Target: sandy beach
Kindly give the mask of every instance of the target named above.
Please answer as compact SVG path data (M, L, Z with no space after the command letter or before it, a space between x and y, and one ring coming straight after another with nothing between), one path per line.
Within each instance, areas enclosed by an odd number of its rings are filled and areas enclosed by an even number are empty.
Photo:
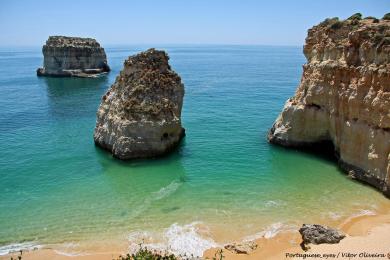
M270 239L262 238L256 240L257 248L249 254L235 254L223 248L224 259L231 259L235 260L246 259L305 259L326 258L330 259L334 258L343 259L387 259L390 252L390 242L389 238L390 230L390 210L386 209L381 209L374 215L368 215L352 217L345 221L337 227L348 235L338 244L334 244L310 245L311 248L307 251L303 251L299 245L301 241L301 237L298 231L295 232L291 231L282 232ZM90 251L79 255L66 255L53 248L47 247L22 253L24 259L36 260L41 259L50 259L57 260L76 259L87 260L94 259L98 260L109 259L115 259L120 255L126 253L127 248L123 244L116 247L111 246L107 247L103 245L97 246ZM204 258L211 258L219 248L207 250L204 254ZM19 253L15 253L0 257L0 259L8 259L19 255Z
M304 252L299 245L301 238L299 232L289 233L282 233L269 240L265 239L260 239L256 241L258 248L249 255L241 254L243 255L234 254L226 250L223 251L227 259L307 259L326 258L330 259L334 258L343 259L387 259L390 252L390 242L389 238L390 230L390 212L371 216L361 216L350 219L338 227L348 235L338 244L333 244L311 245L309 250ZM214 255L215 250L209 250L204 255L209 257Z
M390 0L248 1L228 0L166 1L52 1L46 0L24 1L1 0L0 8L0 260L117 260L126 258L198 260L285 259L390 259Z

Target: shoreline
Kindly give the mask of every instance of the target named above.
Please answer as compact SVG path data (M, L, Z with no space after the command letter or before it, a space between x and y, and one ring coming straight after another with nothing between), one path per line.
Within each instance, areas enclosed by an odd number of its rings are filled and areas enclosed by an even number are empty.
M235 254L223 248L225 259L239 260L244 259L304 259L307 255L320 254L323 256L328 255L328 258L351 259L388 259L390 252L390 209L383 209L372 215L363 215L350 217L338 226L334 227L344 232L347 236L337 244L328 244L314 245L310 244L310 249L306 252L301 249L300 244L302 240L298 230L295 232L282 232L270 239L261 238L255 240L257 247L254 251L248 254ZM215 252L221 248L206 250L204 257L213 257ZM343 255L340 253L349 254L351 255ZM372 255L378 254L377 257Z
M305 252L300 248L301 237L297 229L296 231L286 230L278 232L269 239L265 236L252 240L257 244L257 248L249 254L235 254L221 247L208 249L203 254L204 259L213 257L217 250L223 249L224 259L240 260L241 259L303 259L303 254L337 254L341 252L358 254L351 258L346 257L345 259L359 259L359 253L381 253L387 255L390 251L390 208L385 207L381 207L373 214L357 215L353 215L347 218L338 225L332 227L342 230L348 236L338 244L334 244L310 245L311 248ZM63 252L54 245L40 246L36 249L23 251L23 259L29 259L33 260L44 259L53 259L57 260L76 259L86 260L95 259L99 260L108 259L117 259L119 255L128 253L129 244L118 241L117 245L110 242L110 246L104 243L98 243L84 252L76 253ZM0 260L14 258L20 254L17 252L0 256ZM344 259L341 255L339 259ZM324 223L315 223L318 224L326 224ZM289 258L286 254L290 254ZM300 258L298 254L301 254Z

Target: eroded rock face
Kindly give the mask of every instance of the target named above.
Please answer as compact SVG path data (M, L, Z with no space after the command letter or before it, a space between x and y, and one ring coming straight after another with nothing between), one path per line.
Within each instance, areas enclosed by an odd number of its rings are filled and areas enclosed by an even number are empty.
M100 45L95 39L74 37L56 36L50 36L43 47L42 50L44 57L44 63L43 68L40 68L36 71L38 76L56 76L65 77L69 76L86 77L95 77L99 75L110 71L104 49Z
M303 224L303 225L299 230L300 233L302 237L303 242L301 243L301 247L305 250L309 249L308 248L308 244L321 244L325 243L330 244L334 244L338 243L343 239L345 238L345 234L340 231L337 230L329 227L316 224Z
M184 87L179 76L171 68L168 62L169 56L163 51L150 49L137 55L131 56L125 61L123 69L117 77L115 82L103 97L97 113L97 121L94 136L95 143L100 146L112 152L115 157L122 159L147 158L163 155L177 146L184 135L184 129L181 125L181 114L184 92Z
M314 145L323 141L332 141L339 159L340 166L351 175L378 188L389 196L390 192L390 49L390 20L362 19L355 17L340 22L337 18L328 19L309 30L304 49L307 62L303 67L303 73L301 82L294 96L287 101L282 112L277 119L269 133L268 138L269 142L291 147L302 147Z

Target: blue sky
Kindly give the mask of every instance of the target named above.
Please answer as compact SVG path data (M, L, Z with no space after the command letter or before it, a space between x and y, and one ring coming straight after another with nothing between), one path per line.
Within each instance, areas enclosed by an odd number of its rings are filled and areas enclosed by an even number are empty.
M273 0L269 1L251 0L168 0L161 1L154 0L107 0L103 1L81 0L52 1L46 0L0 0L0 46L38 46L43 44L49 35L61 35L89 37L95 38L104 45L119 44L251 44L278 45L303 45L307 29L328 17L348 18L352 13L361 12L365 16L371 16L382 17L384 13L390 12L390 0Z

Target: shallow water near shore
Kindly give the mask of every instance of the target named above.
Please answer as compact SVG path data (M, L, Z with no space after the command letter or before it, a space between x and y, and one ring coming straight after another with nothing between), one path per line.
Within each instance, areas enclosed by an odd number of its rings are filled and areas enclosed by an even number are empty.
M301 76L301 66L305 61L301 47L243 46L154 46L168 51L172 68L181 75L186 90L182 118L187 135L177 151L165 157L154 160L120 161L94 146L92 137L97 109L102 95L113 82L126 57L150 46L108 47L106 51L112 71L107 76L94 79L68 78L38 78L35 73L43 59L40 48L0 49L0 144L0 253L7 253L11 245L17 247L56 244L65 253L88 252L88 245L98 240L116 241L132 246L143 240L158 247L170 247L175 252L201 255L203 249L235 240L250 239L260 236L272 237L279 230L294 229L304 222L338 224L351 216L359 214L374 214L379 208L390 204L380 193L369 187L348 179L333 161L313 155L270 145L266 140L267 131L281 110L286 99L293 95Z

